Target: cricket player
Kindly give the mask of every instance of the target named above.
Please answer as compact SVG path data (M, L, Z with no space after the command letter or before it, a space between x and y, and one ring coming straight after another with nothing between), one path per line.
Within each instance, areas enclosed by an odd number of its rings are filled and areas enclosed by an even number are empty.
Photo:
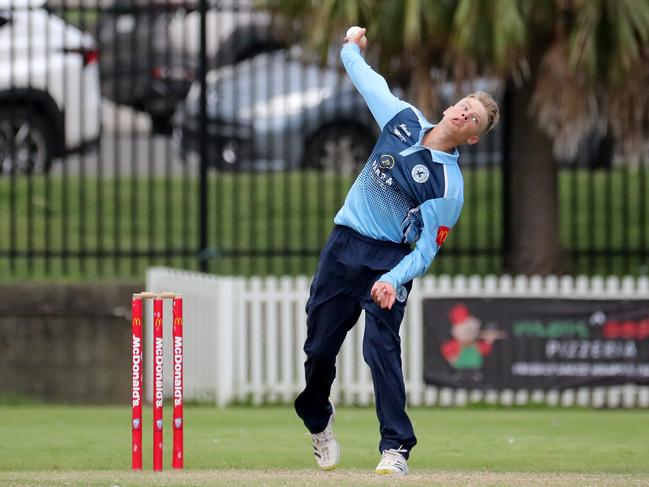
M334 219L335 226L321 254L318 268L313 280L307 305L307 338L304 346L306 386L295 400L295 410L312 435L314 456L321 469L330 470L336 467L340 458L340 448L333 435L334 407L328 398L335 375L335 361L347 332L355 325L363 309L366 315L362 354L372 373L377 414L380 425L380 461L375 469L376 474L404 475L408 472L407 459L417 440L410 420L405 410L406 399L402 368L399 330L413 279L425 273L458 219L463 205L463 179L458 164L458 145L475 143L498 122L499 108L489 93L473 92L444 111L442 119L436 126L429 122L418 109L393 95L384 79L367 64L361 54L366 46L365 28L349 33L341 51L341 59L348 74L367 104L381 131L372 153L351 188L342 207Z

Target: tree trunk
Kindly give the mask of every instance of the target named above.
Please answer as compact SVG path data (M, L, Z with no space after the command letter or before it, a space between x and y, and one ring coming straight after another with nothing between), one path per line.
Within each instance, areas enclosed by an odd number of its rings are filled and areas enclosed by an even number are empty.
M421 110L425 117L433 123L437 123L438 115L438 105L433 95L434 89L431 85L431 79L430 70L425 62L421 61L413 70L414 86L414 91L416 99L416 106Z
M557 274L562 273L562 260L559 235L558 216L558 169L552 153L552 141L538 126L529 109L533 90L532 83L526 83L521 87L515 87L511 82L508 88L507 125L505 129L509 131L506 150L508 151L505 164L505 216L506 220L505 243L505 271L512 274L540 275Z

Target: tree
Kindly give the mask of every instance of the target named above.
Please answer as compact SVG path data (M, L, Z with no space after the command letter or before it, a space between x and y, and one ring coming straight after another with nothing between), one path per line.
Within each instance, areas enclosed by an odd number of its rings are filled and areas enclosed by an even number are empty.
M392 79L408 80L411 99L430 116L439 112L431 84L449 79L461 81L481 76L497 77L506 88L510 131L508 157L511 162L506 181L508 214L507 271L512 273L539 274L561 273L562 261L558 230L557 152L569 153L576 150L578 142L597 125L611 128L615 137L629 150L638 150L649 129L649 93L645 88L649 79L649 0L265 0L265 6L302 26L302 37L323 50L334 40L340 41L349 25L367 25L370 44L369 54L377 58L381 71Z

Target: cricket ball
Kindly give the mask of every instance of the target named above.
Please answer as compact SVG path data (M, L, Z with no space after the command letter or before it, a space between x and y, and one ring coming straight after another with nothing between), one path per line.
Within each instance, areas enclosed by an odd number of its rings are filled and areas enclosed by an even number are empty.
M357 26L352 26L347 30L346 35L346 39L349 40L350 36L354 36L356 34L360 31L362 31L361 27ZM361 39L361 41L366 41L366 39L364 35Z

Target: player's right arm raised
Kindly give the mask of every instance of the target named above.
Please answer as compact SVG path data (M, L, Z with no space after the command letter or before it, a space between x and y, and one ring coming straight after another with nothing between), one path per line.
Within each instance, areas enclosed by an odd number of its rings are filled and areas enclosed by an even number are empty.
M354 85L363 97L368 107L381 129L400 111L411 106L391 93L386 80L369 66L361 55L361 51L365 48L367 41L365 37L365 29L361 29L347 37L347 41L341 49L341 60Z

